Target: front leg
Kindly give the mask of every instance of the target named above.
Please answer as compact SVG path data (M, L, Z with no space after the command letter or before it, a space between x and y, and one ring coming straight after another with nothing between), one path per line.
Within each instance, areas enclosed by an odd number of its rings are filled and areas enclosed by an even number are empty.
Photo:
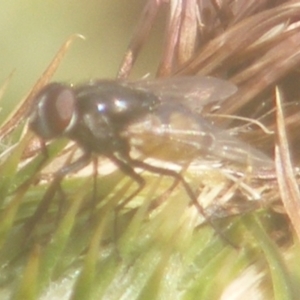
M68 174L74 173L78 171L84 167L90 162L91 158L91 152L85 152L82 156L72 163L63 167L57 171L54 175L54 179L53 180L42 199L39 205L32 216L26 224L25 226L26 236L29 236L33 231L38 222L44 215L48 210L57 190L61 189L60 184L64 177Z

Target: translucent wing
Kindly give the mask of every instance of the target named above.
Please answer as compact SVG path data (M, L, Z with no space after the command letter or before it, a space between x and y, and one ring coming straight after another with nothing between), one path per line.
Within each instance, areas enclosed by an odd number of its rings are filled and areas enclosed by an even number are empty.
M192 161L201 158L205 158L223 160L233 162L242 165L246 168L249 166L254 170L263 169L269 169L274 167L271 159L261 152L247 144L232 136L226 131L212 125L200 115L193 112L189 108L179 110L177 105L166 103L160 106L154 113L148 115L142 121L131 124L123 134L130 140L131 145L143 154L165 160L183 162L188 160Z
M172 102L183 103L191 109L194 110L201 111L203 106L207 105L207 104L224 100L236 92L237 88L236 86L227 81L212 77L194 76L188 76L184 77L165 78L152 80L143 80L122 84L128 86L153 93L163 102Z

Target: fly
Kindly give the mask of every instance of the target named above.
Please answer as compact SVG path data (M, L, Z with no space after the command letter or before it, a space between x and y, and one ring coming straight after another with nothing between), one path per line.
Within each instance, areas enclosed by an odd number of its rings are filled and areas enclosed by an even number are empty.
M175 160L179 163L199 158L199 156L214 157L244 165L253 164L253 166L269 166L272 162L264 154L233 137L229 133L214 126L200 114L204 105L224 100L236 91L236 87L230 83L213 77L206 77L194 76L132 82L109 80L95 80L75 86L58 83L50 83L39 92L35 100L35 105L29 120L29 127L43 140L49 140L61 137L66 137L75 142L83 151L83 155L75 161L59 170L56 175L56 181L60 182L65 175L78 171L89 163L93 155L101 155L108 158L124 173L132 178L138 185L138 189L128 198L132 199L145 186L145 179L134 169L139 168L154 173L171 176L183 185L188 195L201 214L205 216L205 212L199 204L193 191L181 174L173 170L149 164L134 156L133 152L164 160Z

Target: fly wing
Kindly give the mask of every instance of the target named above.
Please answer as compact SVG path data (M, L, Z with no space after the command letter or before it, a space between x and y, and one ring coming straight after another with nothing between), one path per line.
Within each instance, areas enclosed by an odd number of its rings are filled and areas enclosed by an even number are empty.
M232 162L247 168L249 165L253 170L264 169L273 169L273 163L271 159L258 150L232 136L228 132L215 127L200 115L194 113L189 110L177 110L175 106L166 104L159 107L157 111L149 115L141 121L131 124L123 134L129 139L132 146L145 155L168 161L186 162L191 161L196 161L200 158L207 159L220 160Z
M196 76L188 76L184 77L165 78L152 80L142 80L134 82L127 82L122 84L155 94L159 98L162 103L171 102L182 103L187 106L192 110L201 111L202 107L210 103L219 102L223 101L237 91L237 87L231 83L227 81L212 77Z

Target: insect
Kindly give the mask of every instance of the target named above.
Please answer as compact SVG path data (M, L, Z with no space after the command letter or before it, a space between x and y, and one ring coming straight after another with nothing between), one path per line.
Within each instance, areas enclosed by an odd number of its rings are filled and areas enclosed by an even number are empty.
M270 161L265 155L233 137L229 133L214 126L201 115L201 110L206 104L224 100L236 91L236 87L230 83L213 77L206 77L194 76L152 80L143 80L135 82L108 80L95 80L75 86L58 83L50 83L40 91L35 100L35 105L29 120L29 126L42 140L50 140L64 136L76 142L83 151L83 155L75 161L59 170L56 175L57 183L67 174L78 171L90 162L93 155L101 155L107 157L124 173L129 176L138 184L138 189L129 197L131 198L138 194L145 184L144 178L136 172L136 168L159 174L170 176L179 181L184 187L187 193L201 214L206 214L198 203L194 193L181 174L173 170L150 164L137 157L134 153L139 153L149 157L153 156L162 160L176 160L179 164L187 160L203 156L229 160L239 164L258 166L268 166Z

